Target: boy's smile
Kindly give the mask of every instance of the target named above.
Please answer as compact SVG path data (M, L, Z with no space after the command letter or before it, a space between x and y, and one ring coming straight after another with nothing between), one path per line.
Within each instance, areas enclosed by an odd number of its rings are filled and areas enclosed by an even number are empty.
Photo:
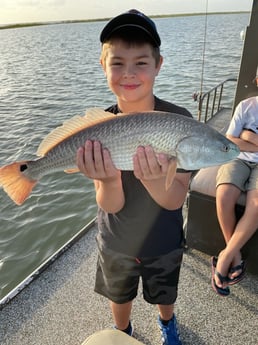
M140 85L141 84L124 84L120 86L124 87L125 90L133 90L137 89Z

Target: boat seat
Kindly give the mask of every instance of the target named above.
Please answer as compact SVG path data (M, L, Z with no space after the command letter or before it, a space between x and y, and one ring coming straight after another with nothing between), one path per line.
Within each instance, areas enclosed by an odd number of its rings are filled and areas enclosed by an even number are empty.
M217 255L225 246L224 239L217 219L215 195L216 191L215 185L216 183L216 177L219 166L215 166L207 168L200 169L194 177L192 178L189 189L187 203L188 201L188 207L187 220L185 224L185 232L187 245L210 255ZM258 230L256 232L243 248L242 252L248 263L247 268L249 272L258 275ZM236 206L236 216L239 219L243 213L245 207L246 197L246 193L241 193L241 195Z
M81 345L145 345L141 342L140 342L133 337L128 335L121 331L117 330L107 329L103 329L105 330L98 331L87 338Z

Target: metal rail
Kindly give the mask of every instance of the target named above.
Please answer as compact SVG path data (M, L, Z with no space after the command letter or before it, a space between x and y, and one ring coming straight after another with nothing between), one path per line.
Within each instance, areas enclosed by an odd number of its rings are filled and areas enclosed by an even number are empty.
M210 119L220 111L222 107L223 93L225 86L226 83L231 82L237 82L237 78L228 78L207 92L202 94L199 96L198 111L198 121L206 122Z

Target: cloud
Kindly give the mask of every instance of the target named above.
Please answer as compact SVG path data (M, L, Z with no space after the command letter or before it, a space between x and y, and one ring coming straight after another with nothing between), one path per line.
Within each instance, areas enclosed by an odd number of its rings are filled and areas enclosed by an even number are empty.
M17 0L17 6L36 7L46 7L44 8L55 7L63 6L66 4L67 0Z
M0 0L0 7L2 10L5 9L9 9L28 8L44 8L59 7L64 6L70 1L66 0Z

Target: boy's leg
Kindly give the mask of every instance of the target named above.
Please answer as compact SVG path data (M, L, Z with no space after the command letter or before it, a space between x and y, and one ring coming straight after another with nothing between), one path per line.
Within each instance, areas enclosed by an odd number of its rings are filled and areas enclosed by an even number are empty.
M157 305L159 312L160 318L165 321L168 321L172 319L174 311L174 305L172 304L170 305Z
M232 262L233 260L238 254L242 248L255 232L258 226L258 190L252 190L247 192L246 205L245 210L243 215L240 219L236 226L233 234L228 242L226 247L219 257L218 264L217 262L218 271L221 265L227 266L228 262ZM242 272L236 272L231 278L233 278Z
M245 185L247 180L250 176L250 168L242 160L236 159L221 166L218 172L216 179L216 203L217 215L218 219L226 244L228 243L230 239L234 232L237 221L235 213L235 206L241 193L241 190L245 190Z
M158 305L159 313L158 321L158 325L160 329L162 341L162 345L182 345L180 338L180 335L177 327L177 323L176 318L174 314L174 304L170 304L172 305Z
M227 183L228 184L221 184L217 187L216 194L216 201L217 215L221 230L225 239L226 247L234 233L237 221L235 211L235 206L239 197L241 193L241 190L235 186ZM235 266L237 262L241 262L241 254L239 250L232 258L228 257L226 261L222 259L225 248L219 255L219 259L217 263L216 269L221 275L227 277L230 266ZM222 282L216 274L214 277L215 283L218 287L225 288L227 284Z
M216 204L218 220L225 240L226 244L228 243L234 231L236 224L235 206L238 199L241 193L241 191L235 186L231 184L221 184L217 187L216 194Z
M177 326L176 318L174 314L174 304L176 300L180 269L183 255L183 248L180 247L164 255L154 258L150 258L142 261L143 266L142 269L142 277L144 297L147 302L157 305L159 312L159 316L157 320L161 334L162 344L165 345L181 345L180 337Z
M240 264L242 259L240 249L236 250L225 257L225 251L237 227L237 220L235 212L235 206L240 196L242 190L244 190L247 179L250 177L250 167L242 161L237 159L226 164L222 165L218 172L216 182L217 189L216 190L216 205L218 221L225 240L226 245L225 249L220 252L219 259L216 264L216 270L222 277L227 277L230 267L235 267ZM226 282L222 282L217 275L214 275L215 284L221 288L225 288L227 284Z
M115 325L118 329L123 331L124 330L129 326L131 312L132 306L132 301L126 303L120 304L110 301L110 305Z

